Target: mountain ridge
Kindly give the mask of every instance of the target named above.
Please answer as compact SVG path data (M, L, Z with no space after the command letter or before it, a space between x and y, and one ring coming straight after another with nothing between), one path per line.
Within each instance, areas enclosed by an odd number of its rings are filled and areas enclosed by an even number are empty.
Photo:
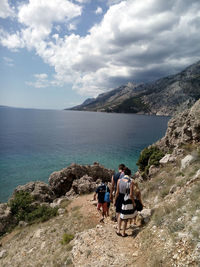
M200 98L200 60L198 62L186 68L182 71L178 73L164 77L152 82L137 84L129 83L116 88L108 92L101 94L94 99L87 99L80 105L70 108L70 110L95 111L104 112L129 113L170 116L189 108Z

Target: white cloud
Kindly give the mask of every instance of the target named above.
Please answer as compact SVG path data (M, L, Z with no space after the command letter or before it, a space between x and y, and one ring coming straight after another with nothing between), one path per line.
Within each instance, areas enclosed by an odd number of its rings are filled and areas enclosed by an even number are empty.
M15 13L13 9L9 6L8 1L9 0L0 0L0 18L4 18L4 19L8 17L14 17L15 15Z
M23 48L24 46L24 42L21 37L20 34L21 36L20 32L17 31L16 33L12 34L10 34L6 32L2 29L0 29L0 42L3 46L7 47L7 48L15 51L16 50L19 48Z
M23 38L29 48L34 47L36 43L38 44L42 40L48 38L52 31L53 23L65 23L76 17L81 15L82 9L79 5L76 5L69 1L65 0L42 0L44 1L36 0L30 0L28 4L24 4L19 7L18 18L19 22L26 26L22 31Z
M95 12L97 14L102 14L103 12L102 8L98 6Z
M52 85L63 85L66 83L72 83L74 89L83 94L94 95L107 90L131 80L142 81L152 80L165 75L179 70L189 64L198 60L200 55L199 42L200 44L200 34L199 30L200 22L200 2L196 0L171 0L167 1L157 0L132 0L122 1L116 5L111 5L100 23L91 28L86 36L80 36L73 33L61 37L58 33L51 36L51 32L53 23L57 24L66 20L68 25L72 24L71 19L79 15L81 11L80 6L72 4L72 2L61 0L43 1L41 5L35 0L35 7L32 0L28 5L24 5L19 8L19 20L24 26L21 31L6 37L14 40L13 44L5 40L5 33L1 34L1 43L9 48L17 48L26 46L28 49L34 48L36 52L46 63L55 68L55 75L54 80L50 81L46 78L36 77L38 83L34 85L41 87ZM66 2L75 13L71 12L66 8L63 9L62 3ZM41 16L46 10L45 16Z
M49 78L48 77L48 75L44 73L40 74L35 74L35 76L34 74L35 78L42 80Z
M91 0L74 0L77 2L82 4L91 2Z
M40 74L35 74L34 76L36 80L37 81L31 82L26 82L27 85L32 86L38 88L42 88L47 87L51 84L50 83L48 80L48 75L44 73Z
M6 65L10 67L13 67L14 66L14 62L13 59L12 59L8 57L3 57L3 59Z
M68 26L68 30L71 31L78 29L77 28L76 24L72 23L71 22Z

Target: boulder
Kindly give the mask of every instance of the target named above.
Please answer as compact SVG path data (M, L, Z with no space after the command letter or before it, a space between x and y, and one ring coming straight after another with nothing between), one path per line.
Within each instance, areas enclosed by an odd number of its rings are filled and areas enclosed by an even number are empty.
M150 209L143 209L140 213L139 211L139 215L142 219L142 222L146 224L147 223L150 221L150 218L152 214L152 210Z
M101 165L97 163L96 163L92 165L88 165L84 166L84 165L73 164L68 167L63 169L60 171L52 173L49 178L49 183L50 187L57 197L59 197L66 194L71 188L74 181L74 180L78 180L82 177L86 175L90 176L91 177L91 181L95 182L96 180L100 179L104 182L106 181L110 181L112 176L114 172L111 170L105 168ZM76 188L76 182L75 181L74 188Z
M51 202L55 199L55 195L53 191L51 189L47 184L43 182L38 181L36 182L30 182L24 185L20 186L17 187L14 191L12 198L13 198L16 193L20 191L24 191L28 192L33 196L35 201L40 203L45 202Z
M185 168L191 164L195 159L196 158L192 155L188 155L182 159L181 162L181 170L185 169Z
M111 178L114 173L114 171L106 168L103 166L97 163L96 164L90 165L88 171L87 175L92 177L93 179L93 181L95 181L99 179L101 179L103 183L104 182L110 182L111 180Z
M81 178L76 180L75 179L72 185L72 187L76 194L83 194L93 192L96 188L96 184L93 180L93 178L88 176L89 175L85 175Z
M173 162L177 159L175 157L170 154L166 154L159 162L161 164L165 164L169 162Z

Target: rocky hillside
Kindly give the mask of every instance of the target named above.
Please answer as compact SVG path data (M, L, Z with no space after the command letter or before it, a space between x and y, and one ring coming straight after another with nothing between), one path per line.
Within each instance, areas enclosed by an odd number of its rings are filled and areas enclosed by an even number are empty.
M71 108L71 110L101 111L106 112L134 113L143 114L168 115L173 115L176 113L191 107L200 97L200 61L190 66L183 71L177 74L165 77L154 82L138 85L131 83L128 84L100 95L94 99L88 99L81 105Z
M139 184L145 206L142 212L138 213L136 224L132 224L127 228L128 237L124 238L116 235L116 224L113 220L114 208L111 203L110 217L106 219L104 223L99 223L99 216L96 209L96 202L92 202L92 193L99 182L98 178L108 182L113 172L96 163L91 166L83 166L74 164L60 171L53 173L49 179L49 185L39 182L31 183L17 188L11 199L15 199L17 192L29 192L35 199L34 206L37 202L46 207L58 208L58 215L45 222L37 222L31 223L24 221L19 221L15 229L3 235L0 241L0 266L66 266L85 267L94 266L101 267L105 266L156 267L200 267L200 130L200 99L192 108L173 118L169 122L167 131L165 136L146 150L149 159L143 158L142 163L149 167L144 180L139 166L139 170L135 175L135 181ZM6 202L0 205L0 230L6 232L3 226L11 224L14 219L9 206ZM154 154L150 155L149 151Z

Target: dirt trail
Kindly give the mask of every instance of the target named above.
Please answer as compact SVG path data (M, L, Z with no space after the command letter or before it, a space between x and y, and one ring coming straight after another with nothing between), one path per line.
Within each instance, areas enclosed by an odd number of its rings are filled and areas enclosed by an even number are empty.
M92 201L92 195L88 195L86 196L82 196L76 199L68 206L68 211L72 210L76 207L79 207L79 211L83 214L81 215L88 217L96 223L96 228L90 229L79 234L78 234L73 242L73 248L72 252L73 256L73 262L75 266L104 266L145 266L143 263L144 258L139 255L139 243L135 238L139 231L139 227L134 226L130 227L128 223L127 237L121 237L116 234L116 229L117 223L115 223L108 217L104 220L104 224L99 222L100 217L97 211L96 206L96 202ZM111 204L111 210L113 208Z

